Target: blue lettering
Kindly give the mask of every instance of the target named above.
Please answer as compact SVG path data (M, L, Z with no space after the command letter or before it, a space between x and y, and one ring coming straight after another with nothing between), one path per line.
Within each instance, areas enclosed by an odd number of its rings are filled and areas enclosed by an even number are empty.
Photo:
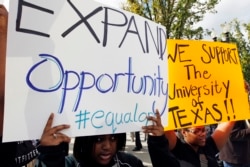
M74 106L72 107L72 111L77 111L79 107L80 103L83 103L84 92L92 89L96 89L99 93L103 94L108 93L112 93L116 92L119 88L119 79L127 79L127 92L126 91L123 93L138 94L160 97L161 96L165 96L165 103L161 111L161 115L166 110L168 98L168 88L166 83L161 76L160 70L160 66L157 66L157 73L154 74L154 76L146 75L140 77L134 74L132 70L132 59L133 58L129 57L128 64L128 71L123 73L118 73L110 74L104 73L99 76L95 76L93 73L84 71L78 72L71 70L64 70L64 69L59 59L51 55L45 54L39 55L44 59L31 67L27 74L26 79L27 85L33 90L39 92L52 92L61 90L62 94L58 113L62 113L67 101L69 91L76 91L77 95L76 97ZM58 69L61 76L57 83L48 88L40 88L31 80L33 72L42 65L47 62L48 63L54 63ZM155 102L153 102L152 111L155 111ZM128 117L125 121L130 121L130 116L125 116ZM69 82L69 81L74 79L76 83ZM136 91L135 89L136 85L140 85ZM103 82L105 82L105 84L109 83L105 88ZM135 81L141 81L138 83ZM134 111L137 112L137 110Z

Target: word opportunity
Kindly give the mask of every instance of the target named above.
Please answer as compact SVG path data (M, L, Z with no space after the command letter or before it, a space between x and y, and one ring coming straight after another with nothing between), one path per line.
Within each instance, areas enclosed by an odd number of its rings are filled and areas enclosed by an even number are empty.
M95 2L87 1L83 1L81 5L87 7L79 9L79 5L74 4L75 1L65 1L64 7L69 6L66 8L79 17L66 29L62 30L56 34L34 30L28 27L23 27L22 22L24 15L22 12L24 7L29 8L36 12L44 13L53 17L56 13L50 8L20 0L18 4L17 20L16 29L17 33L22 33L46 39L52 38L56 35L60 35L58 38L62 41L67 40L72 34L77 33L81 30L88 34L95 43L93 50L100 48L108 48L110 43L115 44L111 46L119 49L124 52L123 46L129 43L135 43L134 47L138 48L141 52L127 55L126 62L121 62L124 68L114 69L111 71L91 71L88 64L83 64L88 57L96 57L96 61L100 61L97 55L92 55L89 52L84 55L77 55L77 52L71 54L73 60L76 57L75 64L67 64L62 55L57 55L53 53L44 51L37 54L39 58L28 70L26 76L26 84L32 91L40 93L56 93L61 94L60 101L58 108L58 113L62 114L69 110L75 113L75 118L74 122L79 130L83 129L94 128L94 129L107 128L111 129L113 133L117 132L118 127L134 122L147 123L146 117L153 114L156 109L160 110L162 116L167 111L168 93L166 74L167 73L166 52L166 34L164 29L159 24L153 23L141 18L138 20L139 16L134 15L109 7L103 6ZM99 106L98 96L108 95L113 94L115 98L121 98L122 101L123 94L134 96L155 98L151 103L150 108L145 109L139 100L132 102L130 110L124 111L113 111L112 106L107 110L100 108L96 109L85 107L88 105L85 101L90 98L88 92L93 92L98 95L92 98L96 101L96 105ZM58 76L51 86L44 87L37 83L33 78L37 77L36 72L46 64L51 64L58 72ZM144 74L135 70L143 63L144 58L155 59L157 63L151 65L152 69ZM123 34L121 38L110 41L110 37L116 35L111 33L118 29ZM79 34L77 41L72 41L72 46L68 47L74 48L75 44L87 39ZM162 104L157 103L157 98L161 98ZM80 63L80 68L75 68L76 63ZM116 23L114 17L118 17L119 19ZM111 57L116 54L118 55L121 53L112 53ZM120 63L111 61L110 67L114 63ZM129 41L132 35L134 41ZM92 4L90 9L87 4ZM109 59L108 55L100 55L105 56ZM117 96L117 92L122 95ZM98 25L94 24L93 19ZM97 66L96 69L101 68ZM88 12L84 10L86 8Z
M237 51L235 45L211 42L199 41L194 41L168 40L168 46L171 45L171 49L167 49L169 50L168 58L170 71L169 100L169 119L172 119L172 128L183 127L198 125L202 125L237 119L236 111L238 110L239 105L245 102L239 102L238 99L243 99L244 94L243 79ZM238 94L243 96L241 98L236 97ZM239 87L234 85L240 82Z

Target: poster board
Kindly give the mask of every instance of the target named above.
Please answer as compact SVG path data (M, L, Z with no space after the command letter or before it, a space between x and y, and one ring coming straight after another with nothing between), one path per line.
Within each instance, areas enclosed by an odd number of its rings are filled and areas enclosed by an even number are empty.
M10 1L6 69L4 130L3 141L11 141L33 139L39 139L49 116L53 112L55 116L53 125L68 124L72 127L68 130L62 132L72 137L79 136L137 131L149 123L146 119L146 115L153 115L157 107L163 117L167 118L167 110L168 102L167 97L168 71L166 53L166 33L164 27L140 16L98 3L92 0L71 1L59 0L47 1L29 0L27 1ZM167 119L162 123L167 126Z
M215 42L192 40L171 40L167 40L169 73L169 113L168 117L169 123L165 130L194 126L205 125L236 120L250 119L250 113L248 101L248 96L244 88L244 83L242 71L238 54L237 46L234 44Z

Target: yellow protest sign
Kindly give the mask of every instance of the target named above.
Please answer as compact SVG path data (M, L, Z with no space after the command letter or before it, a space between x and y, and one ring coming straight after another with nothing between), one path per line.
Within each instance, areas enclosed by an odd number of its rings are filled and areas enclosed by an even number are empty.
M242 120L250 117L250 115L247 95L244 87L244 81L237 48L235 44L231 44L218 42L214 42L183 40L167 40L169 73L169 113L168 117L169 121L169 125L164 129L173 129L191 126L210 124L234 120Z

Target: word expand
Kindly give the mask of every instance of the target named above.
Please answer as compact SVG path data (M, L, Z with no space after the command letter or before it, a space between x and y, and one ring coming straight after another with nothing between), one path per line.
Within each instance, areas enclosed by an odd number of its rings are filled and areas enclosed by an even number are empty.
M149 23L149 20L144 20L143 23L138 20L139 16L135 18L135 16L113 8L108 7L98 6L90 12L84 15L84 11L80 10L78 6L71 1L67 0L68 4L75 13L79 18L75 23L67 23L70 24L68 29L61 33L61 37L65 38L72 33L78 28L84 29L80 26L85 26L91 35L99 45L100 42L104 48L108 44L108 40L110 36L114 36L113 32L115 31L111 28L123 29L123 35L122 39L118 39L119 42L118 47L121 48L127 39L130 34L136 36L143 52L144 53L148 53L151 51L149 46L153 43L155 50L157 54L162 61L165 56L166 48L166 35L165 30L157 25ZM18 6L17 11L16 26L16 31L19 32L31 34L36 35L47 38L49 38L54 34L49 34L49 32L44 32L38 31L29 26L25 27L25 24L22 23L25 18L31 16L26 16L23 12L23 7L30 8L34 11L41 12L51 15L50 19L57 19L54 15L56 11L36 5L37 4L28 3L20 0ZM92 19L98 20L99 25L92 25L90 21ZM99 32L94 28L103 25L103 33ZM113 18L119 18L119 23L109 21L114 19ZM102 21L98 16L101 14L103 14ZM139 27L144 27L143 31L139 31ZM86 6L86 3L81 5ZM44 20L41 17L40 20ZM97 34L102 34L102 36L100 35ZM109 30L112 29L112 31Z

